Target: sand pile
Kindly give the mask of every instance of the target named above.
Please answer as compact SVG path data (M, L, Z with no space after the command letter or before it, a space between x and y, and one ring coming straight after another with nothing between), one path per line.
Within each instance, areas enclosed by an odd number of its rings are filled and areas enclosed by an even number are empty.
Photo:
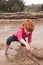
M10 52L7 56L3 55L3 52L5 51L1 50L0 51L0 63L1 65L5 65L6 62L6 65L43 65L43 49L39 49L35 48L34 51L31 52L27 51L24 47L20 49L19 48L18 53L17 52L15 56L14 51L14 49L10 49L9 52ZM13 51L13 55L12 53ZM11 50L12 50L12 51L11 52Z

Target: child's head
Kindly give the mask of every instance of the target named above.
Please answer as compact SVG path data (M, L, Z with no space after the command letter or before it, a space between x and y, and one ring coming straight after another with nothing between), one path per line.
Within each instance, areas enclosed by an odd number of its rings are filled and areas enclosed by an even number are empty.
M33 32L34 28L34 22L32 20L28 19L29 20L24 21L22 25L23 28L28 32Z

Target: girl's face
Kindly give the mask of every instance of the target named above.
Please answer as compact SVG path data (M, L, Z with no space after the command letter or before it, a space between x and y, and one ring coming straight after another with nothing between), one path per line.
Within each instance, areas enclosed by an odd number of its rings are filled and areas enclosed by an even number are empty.
M27 35L30 33L32 32L30 32L25 29L26 30L24 30Z

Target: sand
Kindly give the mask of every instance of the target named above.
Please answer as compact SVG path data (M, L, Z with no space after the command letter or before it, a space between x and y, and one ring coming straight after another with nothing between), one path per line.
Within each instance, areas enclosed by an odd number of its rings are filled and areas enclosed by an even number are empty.
M32 47L34 48L34 51L30 52L25 49L25 47L22 47L20 50L20 43L16 42L12 42L12 43L8 51L8 55L6 55L8 56L4 55L4 50L6 42L6 39L16 31L20 26L19 25L21 24L16 23L16 25L14 24L9 24L1 25L0 28L0 65L43 65L43 25L41 24L37 24L35 27L35 29L33 33L33 40L31 46Z

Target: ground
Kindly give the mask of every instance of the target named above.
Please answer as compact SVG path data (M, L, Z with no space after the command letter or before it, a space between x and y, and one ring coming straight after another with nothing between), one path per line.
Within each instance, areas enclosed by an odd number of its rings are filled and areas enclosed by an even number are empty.
M4 50L7 38L11 35L19 28L21 24L17 23L12 23L14 24L0 24L0 65L6 65L4 64L9 65L43 65L43 24L39 24L35 25L35 29L33 33L33 40L31 46L32 47L34 48L34 51L30 52L28 51L23 47L21 50L20 47L20 43L16 42L12 42L12 43L9 49L7 57L5 54L4 56Z

